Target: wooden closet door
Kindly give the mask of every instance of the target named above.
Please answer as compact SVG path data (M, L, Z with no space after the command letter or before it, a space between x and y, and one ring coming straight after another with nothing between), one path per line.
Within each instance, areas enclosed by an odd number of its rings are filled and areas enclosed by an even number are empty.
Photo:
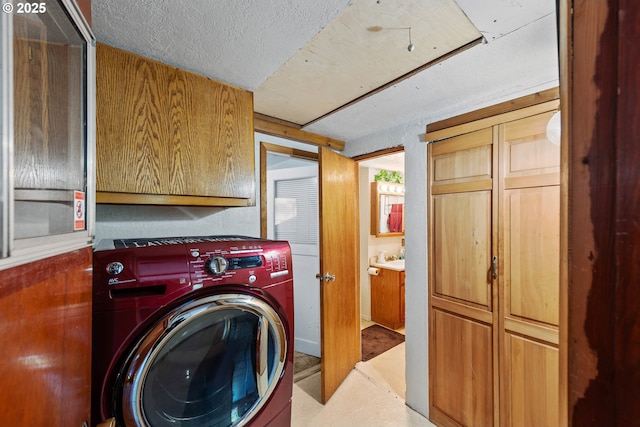
M495 314L495 282L490 273L493 249L496 245L494 214L494 173L498 156L493 149L494 130L488 128L429 145L430 195L430 228L432 235L430 242L430 372L431 420L439 425L491 426L497 423L497 349L495 336L498 318Z
M559 183L560 148L546 139L546 126L553 113L549 112L500 125L500 192L501 196L500 241L500 300L501 322L500 326L501 368L501 425L528 427L557 425L559 421L559 360L558 356L559 330L559 231L560 206Z

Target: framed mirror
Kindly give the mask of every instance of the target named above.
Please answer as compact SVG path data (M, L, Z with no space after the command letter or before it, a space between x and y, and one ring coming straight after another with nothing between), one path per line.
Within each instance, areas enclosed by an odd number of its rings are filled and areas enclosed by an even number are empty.
M371 234L379 237L404 236L404 185L400 184L378 181L371 183Z

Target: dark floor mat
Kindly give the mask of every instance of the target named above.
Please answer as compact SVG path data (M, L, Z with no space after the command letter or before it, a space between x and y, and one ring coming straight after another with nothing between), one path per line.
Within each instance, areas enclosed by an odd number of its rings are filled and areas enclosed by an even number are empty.
M366 361L371 359L405 341L405 336L402 334L378 325L373 325L366 328L361 331L362 337L362 361Z

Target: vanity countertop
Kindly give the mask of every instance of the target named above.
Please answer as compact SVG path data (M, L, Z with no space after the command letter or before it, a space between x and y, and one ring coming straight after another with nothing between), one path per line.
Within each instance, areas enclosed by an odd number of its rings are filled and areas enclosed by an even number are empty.
M377 268L384 268L397 271L404 271L405 269L405 260L403 259L401 260L386 261L385 263L381 263L375 262L370 265Z

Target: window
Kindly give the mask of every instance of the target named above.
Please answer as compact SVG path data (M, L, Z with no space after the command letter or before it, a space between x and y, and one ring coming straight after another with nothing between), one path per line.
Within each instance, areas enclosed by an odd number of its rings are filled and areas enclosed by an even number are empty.
M274 213L275 217L275 238L279 240L286 240L293 244L316 244L318 240L318 189L317 178L306 178L282 180L275 181Z
M27 3L14 3L12 13L4 13L2 19L2 195L0 199L2 222L1 258L16 258L10 264L72 249L90 242L92 222L87 210L93 194L93 167L94 121L93 116L94 78L92 36L74 3L68 0L29 3L29 8L24 7Z

